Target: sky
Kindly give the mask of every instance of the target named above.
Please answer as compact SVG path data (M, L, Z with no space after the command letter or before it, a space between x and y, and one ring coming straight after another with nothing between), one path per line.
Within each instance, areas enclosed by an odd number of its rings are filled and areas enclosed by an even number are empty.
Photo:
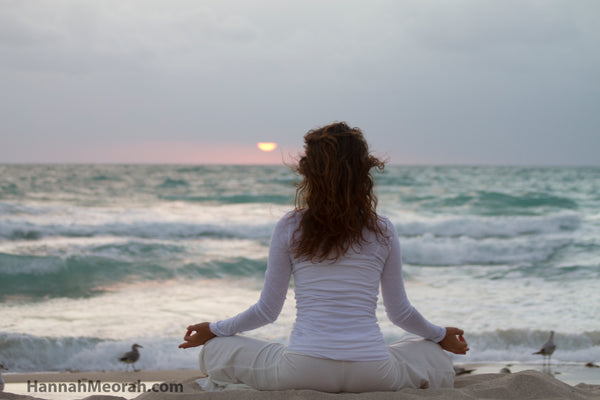
M167 163L280 164L293 159L302 149L305 132L338 120L362 129L374 153L394 164L542 165L600 165L600 0L368 0L289 0L93 0L0 0L0 163ZM255 145L262 141L279 143L275 152L261 152Z

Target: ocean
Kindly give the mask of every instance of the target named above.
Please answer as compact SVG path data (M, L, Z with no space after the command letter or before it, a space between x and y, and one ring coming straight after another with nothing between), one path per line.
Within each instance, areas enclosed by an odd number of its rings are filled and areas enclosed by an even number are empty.
M117 358L135 343L143 346L137 369L196 369L198 349L178 350L188 324L225 318L244 310L258 299L265 271L270 234L277 220L292 208L297 178L286 166L97 165L0 165L0 360L11 372L126 370ZM600 168L548 167L388 166L383 174L376 174L379 213L388 216L399 231L407 290L412 302L432 323L462 327L471 350L467 356L452 356L457 363L497 362L542 364L540 355L533 355L554 329L557 348L552 360L557 363L600 363ZM295 317L293 289L277 322L247 334L286 343ZM387 321L382 303L377 311L385 338L390 342L408 335Z

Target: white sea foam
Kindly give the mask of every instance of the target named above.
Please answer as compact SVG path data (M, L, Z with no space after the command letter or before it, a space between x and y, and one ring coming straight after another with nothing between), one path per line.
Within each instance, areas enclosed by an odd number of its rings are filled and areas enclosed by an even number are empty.
M197 359L190 351L186 352L177 348L179 341L173 337L133 337L118 341L100 340L95 338L77 337L65 337L59 338L34 336L30 335L0 334L0 341L11 344L11 349L1 349L5 364L12 372L27 371L90 371L107 370L111 371L126 370L128 366L117 359L130 349L133 343L141 344L144 348L140 349L141 357L134 367L145 370L178 369L191 369L198 368Z
M450 215L431 217L426 217L412 213L402 214L393 218L399 234L405 236L414 236L427 234L444 237L458 237L465 236L473 238L485 238L492 237L509 238L513 237L568 232L576 230L581 224L579 214L572 212L560 212L560 213L541 216L454 216Z
M498 238L475 239L468 237L449 238L443 237L436 237L430 234L417 237L401 238L401 245L403 249L403 258L407 263L421 265L468 265L491 264L530 264L547 260L556 250L569 243L569 239L558 237L550 238L540 241L534 237L522 237L506 239Z
M136 342L144 345L139 368L196 368L196 352L175 349L188 323L225 318L244 310L259 298L271 231L277 220L291 208L293 175L280 168L263 167L97 166L0 166L4 182L0 191L0 357L12 360L11 370L108 369L124 368L115 358ZM464 329L472 347L468 361L511 361L536 362L540 358L532 355L550 330L555 330L558 348L553 358L567 362L585 362L600 359L598 330L600 262L600 199L597 194L598 169L563 169L391 167L379 182L379 210L393 221L399 232L403 254L406 287L410 300L430 321L442 325L457 325ZM248 334L285 342L295 319L294 301L292 291L277 322ZM384 337L390 342L406 334L388 321L381 303L377 311Z
M185 208L173 204L145 209L109 209L101 208L65 207L47 208L44 213L32 214L0 215L0 238L16 239L21 238L33 238L49 236L124 236L148 238L172 238L210 236L268 238L276 221L288 210L280 207L263 207L252 204L212 206L192 206Z

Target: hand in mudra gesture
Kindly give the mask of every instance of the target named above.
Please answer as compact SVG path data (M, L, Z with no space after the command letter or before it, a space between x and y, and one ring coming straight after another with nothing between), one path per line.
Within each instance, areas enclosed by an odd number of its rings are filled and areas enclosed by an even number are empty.
M184 337L184 342L179 345L178 347L183 349L195 347L205 344L209 340L217 336L209 330L209 322L203 322L198 324L192 325L187 327L187 331Z

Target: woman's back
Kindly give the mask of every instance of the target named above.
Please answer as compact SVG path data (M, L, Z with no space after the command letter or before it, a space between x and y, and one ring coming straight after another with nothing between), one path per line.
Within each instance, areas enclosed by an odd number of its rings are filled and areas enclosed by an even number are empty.
M289 350L295 352L322 358L357 361L381 360L388 357L384 340L377 323L376 312L380 281L384 265L389 253L387 242L377 238L373 232L365 231L363 242L360 247L356 246L334 261L315 262L291 256L294 281L297 313L295 326L291 334ZM293 232L297 228L298 218L290 217L288 229Z

